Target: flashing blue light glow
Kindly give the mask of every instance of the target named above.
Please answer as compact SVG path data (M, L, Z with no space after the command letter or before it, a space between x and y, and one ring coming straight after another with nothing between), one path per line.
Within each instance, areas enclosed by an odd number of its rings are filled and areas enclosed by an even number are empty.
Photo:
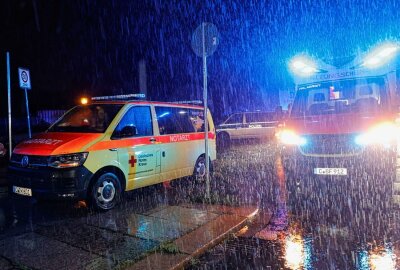
M389 62L395 55L399 48L399 45L394 43L387 43L378 47L369 54L365 59L363 63L363 67L364 66L371 69L380 67L381 66Z
M306 138L302 137L300 137L299 144L299 146L303 146L307 144L307 142Z
M365 135L363 134L359 135L355 137L355 142L357 145L364 146L368 144L368 142Z
M292 60L289 65L293 73L300 76L309 76L317 72L316 64L313 60L308 57L304 56L297 56L292 59Z
M311 74L316 72L316 69L314 67L306 66L308 67L304 67L302 70L303 73L306 74Z

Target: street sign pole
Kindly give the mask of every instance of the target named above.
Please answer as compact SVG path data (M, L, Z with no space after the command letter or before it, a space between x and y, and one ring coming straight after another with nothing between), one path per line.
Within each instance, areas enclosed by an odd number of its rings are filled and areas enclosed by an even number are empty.
M25 94L25 98L27 115L28 133L29 138L33 137L32 136L31 132L30 117L29 107L27 90L30 90L31 88L30 73L28 69L24 68L18 68L19 80L20 88L24 90Z
M7 80L8 98L8 126L9 144L9 156L11 159L12 149L12 139L11 118L12 120L11 115L11 92L10 73L10 55L8 51L6 55L7 61Z
M24 88L25 94L26 107L27 113L28 130L28 135L30 139L31 137L31 133L30 118L29 106L28 99L27 88Z
M209 171L210 167L209 148L209 139L208 135L209 131L208 120L208 101L207 78L207 56L211 56L215 51L218 45L219 41L219 34L217 28L211 23L204 22L197 27L192 36L192 41L191 45L194 52L197 56L202 57L203 63L203 95L204 113L204 117L205 153L205 168L206 192L205 197L210 200L210 175Z
M204 115L205 137L205 158L206 180L206 197L210 199L210 188L209 161L208 132L209 134L208 127L208 105L207 76L207 58L205 40L205 23L202 23L202 42L203 56L202 54L203 62L203 91Z

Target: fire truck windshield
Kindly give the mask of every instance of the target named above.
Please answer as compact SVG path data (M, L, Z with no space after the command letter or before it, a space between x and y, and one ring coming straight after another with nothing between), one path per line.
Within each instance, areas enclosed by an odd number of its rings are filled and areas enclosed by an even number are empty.
M299 85L291 112L291 116L308 116L329 114L352 113L357 113L371 115L387 108L387 91L384 78L363 78L357 79L316 83L305 85Z

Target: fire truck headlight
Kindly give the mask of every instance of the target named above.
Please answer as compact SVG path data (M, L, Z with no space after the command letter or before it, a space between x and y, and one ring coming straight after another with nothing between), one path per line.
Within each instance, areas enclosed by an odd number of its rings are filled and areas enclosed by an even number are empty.
M83 152L81 153L68 154L64 155L52 156L49 159L48 166L55 168L68 168L81 166L85 161L88 155L88 153L87 152Z
M390 123L382 123L372 128L368 131L365 133L358 135L355 139L356 144L361 145L379 144L384 145L389 145L395 142L398 133L398 129L397 128L394 124Z
M307 142L307 140L305 138L298 135L293 131L289 130L282 130L278 135L279 140L284 144L289 145L297 145L301 146L306 144Z

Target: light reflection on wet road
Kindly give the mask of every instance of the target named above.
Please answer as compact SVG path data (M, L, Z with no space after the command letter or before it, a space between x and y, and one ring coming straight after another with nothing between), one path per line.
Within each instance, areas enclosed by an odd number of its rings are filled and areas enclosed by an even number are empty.
M8 195L0 198L0 239L9 235L10 231L14 230L19 231L24 230L28 231L38 224L48 224L61 221L65 221L73 219L87 218L97 214L86 207L84 203L59 202L51 201L42 201L38 202L33 199L17 196L12 196ZM120 215L129 209L137 213L142 213L168 203L168 198L165 198L164 189L159 185L145 189L137 190L130 193L124 203L110 212L116 216Z
M3 198L0 202L0 269L60 269L113 269L138 258L144 253L157 247L161 241L172 239L182 234L184 229L191 230L194 226L185 228L178 222L168 221L150 216L152 211L163 213L163 210L169 202L168 195L161 185L135 191L129 194L124 203L112 211L104 212L94 212L90 210L81 203L75 205L69 202L54 202L44 201L39 203L27 198L16 197ZM152 226L149 230L145 225Z
M287 191L286 184L287 176L284 170L280 156L276 154L273 159L264 157L267 162L274 163L275 174L273 179L263 179L267 181L274 181L273 194L274 217L268 226L255 234L237 237L217 246L200 259L192 269L324 269L390 270L400 268L400 233L398 229L400 218L400 212L397 207L390 204L390 197L386 197L372 193L378 199L378 203L370 204L369 192L359 194L360 190L352 190L344 188L337 188L338 193L330 191L325 193L326 187L318 187L313 196L307 196L311 190L302 193L297 188L295 196L294 190ZM384 171L374 177L386 178ZM379 199L387 199L389 203L381 203ZM246 149L252 148L246 145ZM253 149L257 155L257 150Z

